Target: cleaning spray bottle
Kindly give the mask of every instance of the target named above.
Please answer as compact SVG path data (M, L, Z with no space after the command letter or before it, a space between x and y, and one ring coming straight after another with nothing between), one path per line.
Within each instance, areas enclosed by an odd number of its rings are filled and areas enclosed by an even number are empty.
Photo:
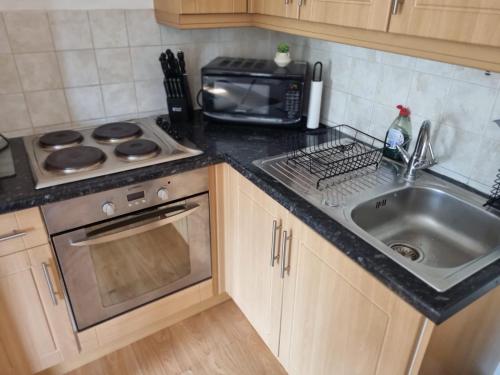
M412 136L412 129L410 115L411 113L409 108L399 104L397 107L400 111L399 116L393 121L386 134L384 153L385 156L394 160L398 161L402 160L400 153L397 148L398 144L408 151Z

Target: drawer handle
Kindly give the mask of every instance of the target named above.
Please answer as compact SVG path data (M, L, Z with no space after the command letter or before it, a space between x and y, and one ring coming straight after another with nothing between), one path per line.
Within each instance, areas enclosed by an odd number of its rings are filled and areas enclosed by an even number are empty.
M290 238L288 235L287 231L283 231L282 244L282 252L281 273L281 277L283 280L285 276L285 272L289 272L290 268L290 266L287 262L287 243Z
M392 0L392 13L393 15L397 15L400 2L400 0Z
M29 232L33 231L33 228L26 228L28 229L18 230L14 230L10 233L0 236L0 242L22 237L26 236Z
M277 256L275 251L276 245L276 233L281 229L281 225L278 225L277 220L273 220L272 231L271 251L271 258L270 263L271 267L274 267L274 264L275 260L279 260L279 252Z
M58 303L54 286L50 277L49 270L48 271L49 265L49 264L45 262L42 263L42 268L43 272L49 291L52 302L54 306L58 306Z

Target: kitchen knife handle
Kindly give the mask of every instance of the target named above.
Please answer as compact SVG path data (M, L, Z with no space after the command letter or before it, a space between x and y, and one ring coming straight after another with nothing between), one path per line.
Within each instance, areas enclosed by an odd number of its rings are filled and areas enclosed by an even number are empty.
M178 51L177 57L179 62L180 69L180 73L183 74L187 73L186 72L186 65L185 61L184 52L182 51Z

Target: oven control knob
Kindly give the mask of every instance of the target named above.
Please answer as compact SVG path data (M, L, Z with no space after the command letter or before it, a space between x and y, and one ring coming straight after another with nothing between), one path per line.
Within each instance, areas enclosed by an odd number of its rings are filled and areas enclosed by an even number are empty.
M115 214L115 205L111 202L107 202L102 205L102 210L107 216L111 216Z
M162 187L157 191L157 195L160 200L164 201L168 199L168 190L166 188Z

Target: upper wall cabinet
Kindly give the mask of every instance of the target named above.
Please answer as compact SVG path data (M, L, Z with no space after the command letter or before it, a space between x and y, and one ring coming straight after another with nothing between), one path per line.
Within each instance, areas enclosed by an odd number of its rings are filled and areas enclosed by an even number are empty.
M226 27L247 26L251 26L251 20L247 11L247 0L154 0L155 15L158 22L179 28L185 28L189 29L196 28L203 28Z
M306 0L302 0L302 4L300 8L300 19L302 20L326 23L330 24L374 30L386 31L389 19L391 4L391 0Z
M293 18L297 19L299 16L299 8L298 4L300 0L249 0L249 13L255 13L274 16Z
M449 40L454 41L500 47L500 0L404 0L393 0L399 1L400 5L394 9L394 13L391 18L389 32Z
M155 9L159 9L174 14L200 14L221 13L219 14L228 13L247 13L247 0L155 0Z

